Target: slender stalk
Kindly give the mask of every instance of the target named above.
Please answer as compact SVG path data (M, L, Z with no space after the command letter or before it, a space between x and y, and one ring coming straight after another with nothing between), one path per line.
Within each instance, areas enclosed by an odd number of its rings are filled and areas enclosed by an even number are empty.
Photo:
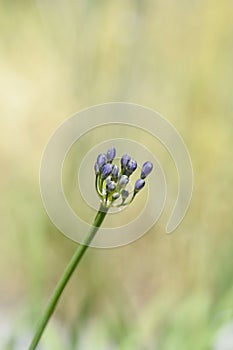
M35 350L48 322L52 315L59 300L64 289L81 259L98 230L102 223L107 213L107 208L101 206L94 220L93 224L88 233L85 239L84 244L79 246L68 264L55 289L50 299L42 317L38 324L33 338L28 350Z

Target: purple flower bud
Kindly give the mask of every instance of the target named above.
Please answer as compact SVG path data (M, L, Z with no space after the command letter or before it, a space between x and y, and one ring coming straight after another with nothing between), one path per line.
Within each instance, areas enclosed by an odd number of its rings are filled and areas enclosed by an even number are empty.
M130 176L136 169L137 167L137 162L133 159L131 159L128 163L126 169L126 175Z
M116 149L114 147L110 147L112 148L108 149L107 154L107 160L110 162L112 162L115 157L116 153Z
M120 196L120 194L116 192L117 193L113 193L112 198L114 200L118 199Z
M94 166L95 174L98 175L100 170L98 165L97 162L96 162Z
M141 174L141 179L144 179L149 175L153 168L153 164L149 161L148 161L144 163L142 167Z
M140 191L144 186L145 185L145 181L142 179L138 179L135 184L134 188L134 192L136 192L136 193Z
M119 181L119 185L122 189L123 188L128 184L129 180L128 176L124 175L122 175Z
M122 156L121 160L121 164L123 168L125 168L130 160L132 158L127 154L126 154Z
M126 190L122 190L121 194L123 201L125 201L129 195L129 192Z
M97 159L97 163L99 167L100 170L106 163L107 161L106 155L104 154L99 154Z
M119 177L119 169L117 165L113 165L112 173L112 177L114 181L117 181Z
M104 179L105 179L111 174L112 170L112 165L108 163L104 165L103 166L101 170L101 178Z
M106 189L108 193L113 192L114 191L116 187L116 183L112 181L108 182L106 185Z

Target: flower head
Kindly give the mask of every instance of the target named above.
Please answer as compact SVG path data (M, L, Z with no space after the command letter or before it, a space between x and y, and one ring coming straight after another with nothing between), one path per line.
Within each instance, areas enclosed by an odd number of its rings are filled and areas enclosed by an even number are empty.
M130 183L130 177L137 169L137 163L129 154L125 154L121 157L120 162L121 168L116 164L112 163L116 156L116 151L114 147L112 147L107 150L106 154L103 153L98 156L94 167L96 178L96 189L104 207L109 208L110 206L117 207L128 205L132 202L137 194L146 184L145 179L153 169L152 163L148 161L143 164L140 177L135 183L132 191L130 192L127 188Z

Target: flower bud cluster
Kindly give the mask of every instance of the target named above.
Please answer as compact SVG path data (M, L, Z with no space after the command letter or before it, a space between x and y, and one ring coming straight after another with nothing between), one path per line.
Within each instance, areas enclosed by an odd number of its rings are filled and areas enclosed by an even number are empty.
M94 166L96 177L96 190L102 201L102 204L108 207L111 206L119 207L123 205L127 205L131 203L136 195L145 185L145 178L149 175L153 168L153 164L148 161L143 164L141 171L140 179L137 180L134 185L134 189L130 200L126 202L130 195L129 191L126 188L130 180L130 176L134 173L137 168L137 162L133 159L128 154L124 154L121 158L120 163L120 169L117 164L113 164L113 160L115 159L116 155L116 151L114 147L109 148L105 154L99 154L96 162ZM116 204L116 202L119 198L121 201Z

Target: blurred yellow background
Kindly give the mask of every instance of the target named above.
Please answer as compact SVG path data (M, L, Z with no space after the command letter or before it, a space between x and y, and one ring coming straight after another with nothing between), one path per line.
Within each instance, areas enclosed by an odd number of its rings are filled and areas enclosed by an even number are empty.
M69 0L6 1L0 0L0 110L0 157L1 167L0 178L1 200L0 271L1 275L0 296L0 349L24 349L30 338L36 322L68 260L76 248L76 244L59 233L48 218L41 202L38 177L42 153L49 137L61 122L74 113L92 105L112 101L125 101L140 104L158 111L177 127L188 147L194 167L195 183L191 206L183 222L173 235L165 236L163 222L157 225L141 239L125 247L107 250L90 249L65 292L57 310L42 340L40 349L99 349L220 350L231 349L218 344L222 342L220 331L230 327L233 321L233 272L232 255L233 247L232 190L233 170L232 154L233 144L233 101L232 97L233 85L233 2L229 0L210 0L173 1L155 0L79 1Z

